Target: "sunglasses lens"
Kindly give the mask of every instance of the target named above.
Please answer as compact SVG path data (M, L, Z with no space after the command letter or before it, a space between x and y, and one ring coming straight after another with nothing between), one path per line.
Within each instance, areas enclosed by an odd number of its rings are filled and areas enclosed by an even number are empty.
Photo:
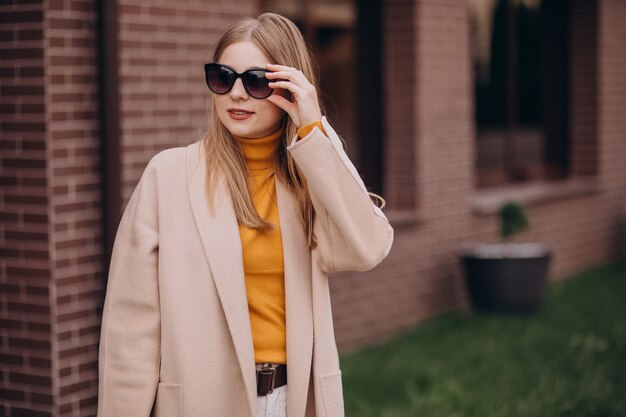
M273 89L268 86L269 81L264 75L269 71L261 70L249 70L244 73L243 77L243 81L246 87L249 94L253 97L259 99L266 98L273 93Z
M205 67L205 73L207 85L211 91L217 94L225 94L232 88L235 78L234 72L224 66L211 64Z

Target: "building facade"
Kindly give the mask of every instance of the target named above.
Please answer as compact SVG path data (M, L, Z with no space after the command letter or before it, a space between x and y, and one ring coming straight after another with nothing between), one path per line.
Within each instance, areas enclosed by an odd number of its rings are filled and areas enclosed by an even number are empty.
M470 308L458 252L466 244L498 240L498 206L511 197L526 203L532 228L513 240L547 242L555 252L549 275L552 281L590 265L626 257L626 4L619 0L528 1L398 0L311 1L191 0L183 2L145 1L38 0L0 3L0 253L0 416L96 415L98 342L109 254L121 212L148 160L158 151L199 140L207 118L207 95L202 69L223 29L235 19L272 9L290 16L300 25L319 63L327 114L348 145L348 153L372 190L386 198L385 210L396 232L390 256L372 271L330 275L337 344L343 353L393 337L426 319L448 311Z

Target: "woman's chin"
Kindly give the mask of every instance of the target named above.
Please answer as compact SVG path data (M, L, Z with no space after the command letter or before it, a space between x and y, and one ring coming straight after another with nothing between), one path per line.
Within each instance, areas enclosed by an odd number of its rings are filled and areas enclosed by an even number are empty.
M249 126L244 126L238 123L229 123L225 125L227 129L231 134L235 136L246 137L254 133L254 129Z
M251 137L256 137L254 131L253 131L249 129L240 129L234 128L236 129L229 129L230 133L234 136L242 137L246 138Z
M279 128L274 129L268 128L263 129L253 126L231 126L226 126L229 131L231 135L246 138L257 138L264 137L271 134Z

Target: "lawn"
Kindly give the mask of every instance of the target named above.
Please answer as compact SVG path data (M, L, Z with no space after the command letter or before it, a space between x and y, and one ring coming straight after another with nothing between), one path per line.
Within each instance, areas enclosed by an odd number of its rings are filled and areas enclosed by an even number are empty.
M479 314L474 312L456 312L443 315L419 325L409 332L383 345L374 346L341 357L346 417L501 417L609 417L626 416L626 262L595 267L548 285L545 305L540 312L529 316L510 316Z

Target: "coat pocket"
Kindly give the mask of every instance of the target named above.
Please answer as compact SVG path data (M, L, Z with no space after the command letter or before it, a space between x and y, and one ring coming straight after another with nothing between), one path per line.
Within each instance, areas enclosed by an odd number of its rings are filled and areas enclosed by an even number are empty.
M327 417L344 417L345 415L343 395L342 378L341 380L342 371L340 370L324 374L320 376L324 404Z
M155 400L150 417L183 417L183 386L179 383L158 383L158 385Z

